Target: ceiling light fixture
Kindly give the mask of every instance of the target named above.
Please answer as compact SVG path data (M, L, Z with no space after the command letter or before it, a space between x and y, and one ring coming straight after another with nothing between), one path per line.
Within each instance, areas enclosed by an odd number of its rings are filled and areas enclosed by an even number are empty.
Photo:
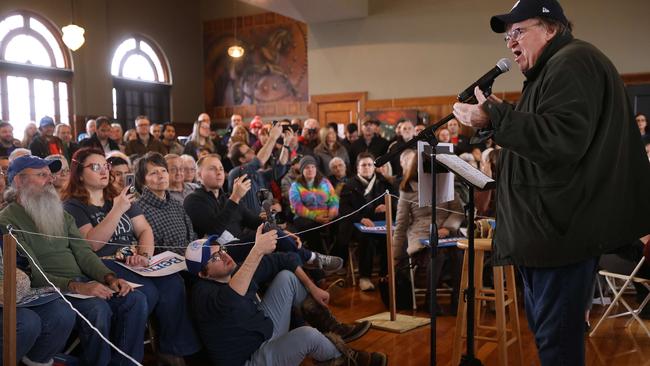
M68 25L62 28L63 35L62 38L64 43L67 47L73 51L77 50L84 44L85 40L84 35L85 29L79 26L74 24L74 0L71 0L71 11L72 15L71 24Z
M233 0L233 8L234 40L234 45L230 46L227 51L228 55L233 58L239 58L243 56L245 52L244 48L240 46L237 37L237 27L236 4L237 0Z

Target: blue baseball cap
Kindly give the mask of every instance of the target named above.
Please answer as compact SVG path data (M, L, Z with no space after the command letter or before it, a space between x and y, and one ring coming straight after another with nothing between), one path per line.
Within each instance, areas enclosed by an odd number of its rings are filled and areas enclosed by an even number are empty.
M556 0L518 0L509 13L497 15L493 16L490 21L491 29L497 33L504 33L508 25L532 18L539 17L547 18L556 20L566 25L568 24L568 21L564 14L562 7Z
M25 155L17 158L12 161L9 166L8 171L8 181L10 185L14 177L25 169L30 168L35 169L39 169L47 166L53 174L60 170L62 166L62 162L59 160L46 160L36 156L30 155Z
M48 125L55 126L55 122L54 121L51 117L47 116L45 116L41 118L39 124L39 128L42 128L48 126Z

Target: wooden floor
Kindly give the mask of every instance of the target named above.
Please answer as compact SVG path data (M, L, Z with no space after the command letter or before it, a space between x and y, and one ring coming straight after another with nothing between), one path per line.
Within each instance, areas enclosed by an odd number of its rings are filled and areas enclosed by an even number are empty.
M622 319L611 319L604 323L593 338L586 337L586 364L592 366L600 365L615 366L635 366L650 365L650 339L638 325L634 324L628 328L624 327L626 321ZM355 348L373 351L380 351L388 354L389 365L410 366L429 365L430 349L430 327L425 326L403 334L391 333L372 329L362 338L350 344ZM377 292L362 292L355 288L341 288L333 292L330 307L339 320L348 322L381 312L386 311ZM438 316L437 321L437 365L450 365L455 322L455 316ZM524 365L540 365L531 331L527 328L525 315L520 309L524 355ZM477 355L484 365L497 365L497 358L494 344L478 343ZM592 325L596 323L605 308L595 304L591 318ZM400 312L400 313L428 317L427 313ZM512 360L509 364L516 365Z

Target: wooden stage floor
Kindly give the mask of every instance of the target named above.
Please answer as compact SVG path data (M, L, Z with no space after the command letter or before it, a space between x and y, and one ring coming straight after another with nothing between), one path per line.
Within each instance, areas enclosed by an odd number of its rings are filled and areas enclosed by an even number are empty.
M586 337L586 364L590 366L635 366L650 365L650 339L637 324L631 324L628 330L624 326L627 318L606 320L593 338ZM391 333L372 329L362 338L350 344L356 348L387 353L390 365L403 366L420 366L429 364L430 334L429 325L403 334ZM348 322L384 311L386 311L379 297L378 291L362 292L355 288L339 288L332 293L331 309L340 320ZM437 321L437 365L450 365L456 317L452 316L438 316ZM528 366L539 365L532 333L528 330L525 315L520 309L524 356L524 365ZM478 342L477 355L484 365L497 365L496 345ZM595 304L591 316L592 326L598 320L605 308ZM428 314L420 312L414 314L408 311L400 313L427 317ZM512 352L510 352L509 365L516 365ZM447 304L449 299L442 299L443 309Z

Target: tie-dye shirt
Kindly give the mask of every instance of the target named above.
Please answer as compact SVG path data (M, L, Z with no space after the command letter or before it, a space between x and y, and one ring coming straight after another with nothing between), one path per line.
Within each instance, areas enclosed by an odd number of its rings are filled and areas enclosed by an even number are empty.
M293 182L290 188L289 195L292 212L298 217L302 217L312 219L320 215L327 215L331 218L338 216L339 202L339 198L330 182L327 178L322 178L321 182L316 186L311 186L307 187L297 182Z

